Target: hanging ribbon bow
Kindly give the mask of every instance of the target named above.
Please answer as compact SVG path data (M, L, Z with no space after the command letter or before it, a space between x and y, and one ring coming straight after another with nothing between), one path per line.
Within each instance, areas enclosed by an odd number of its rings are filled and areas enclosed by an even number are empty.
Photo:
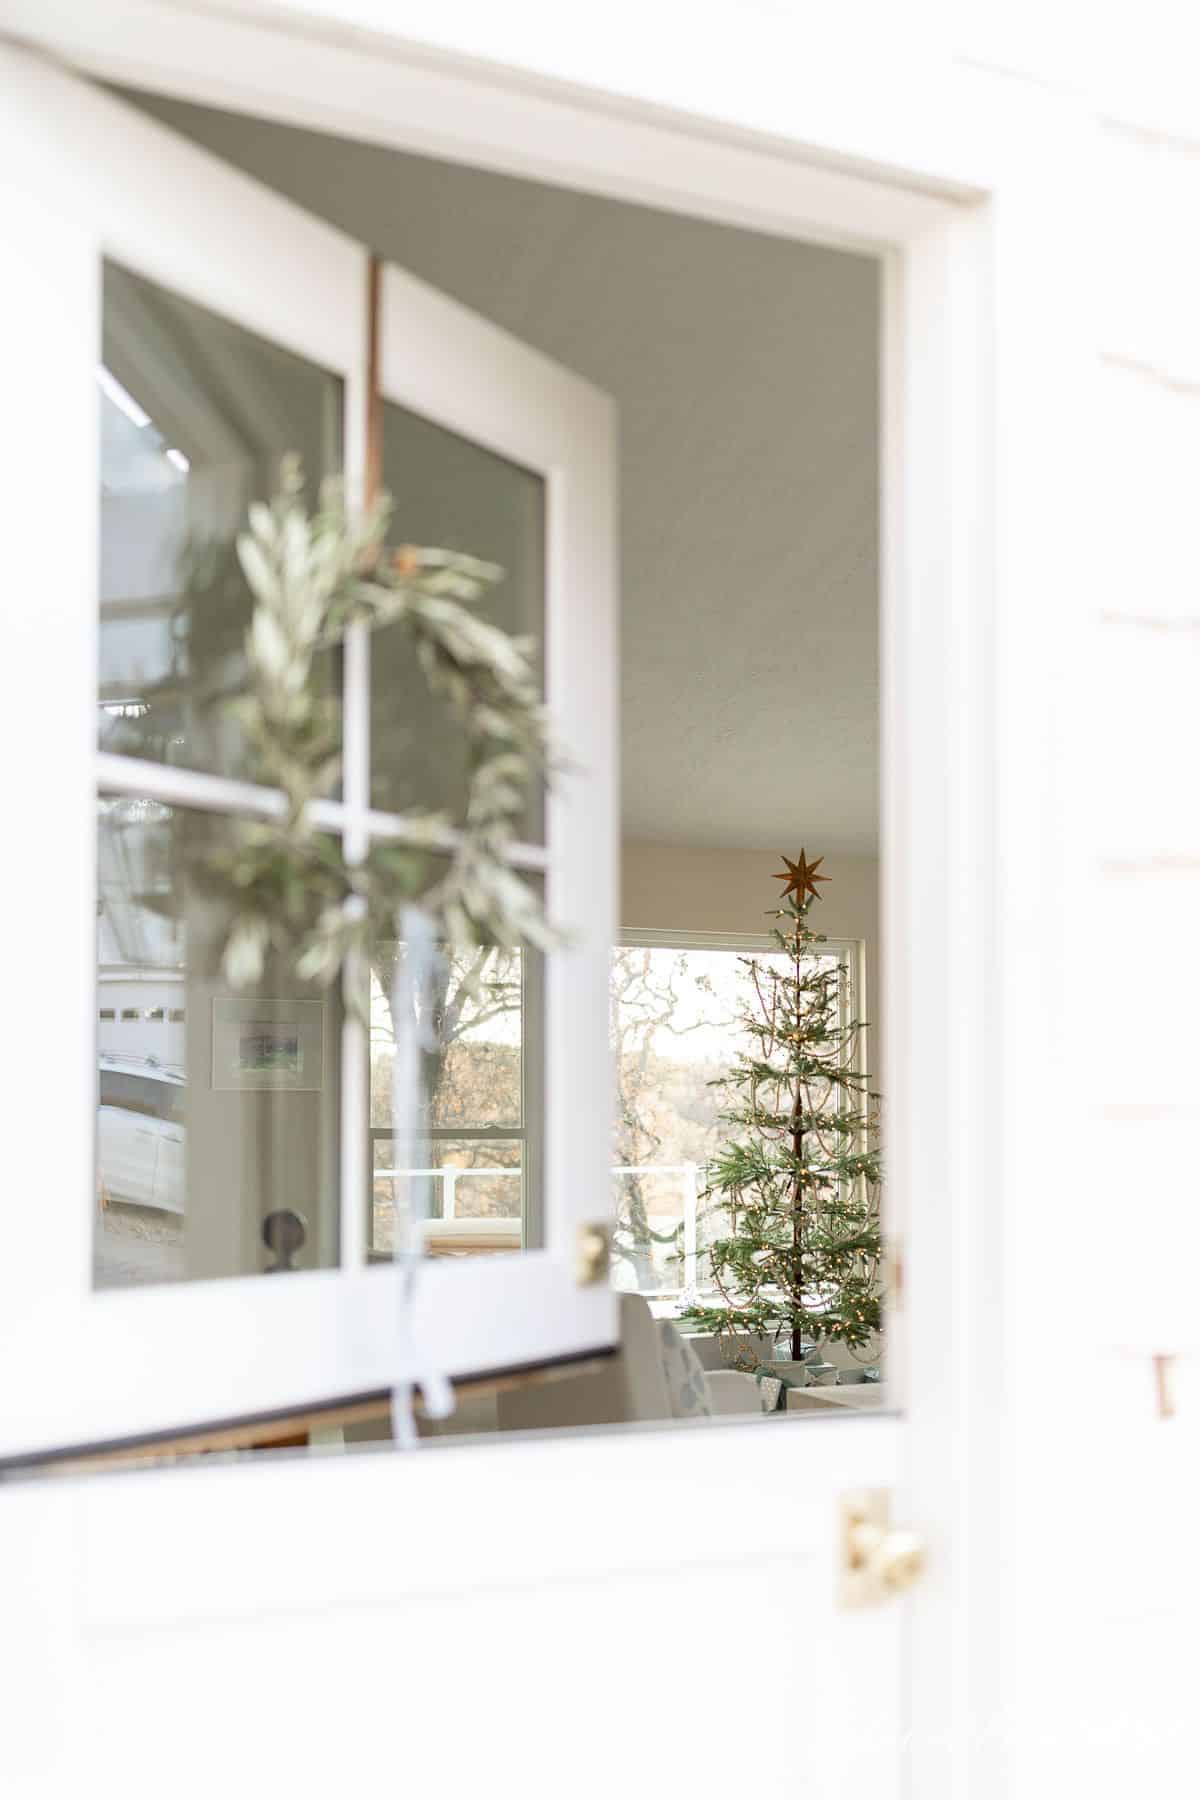
M397 957L391 1001L396 1041L392 1072L393 1170L409 1172L407 1218L402 1222L397 1215L393 1254L398 1275L398 1350L401 1373L393 1387L391 1412L394 1444L401 1449L413 1449L419 1444L413 1413L414 1394L419 1389L427 1416L438 1420L452 1415L455 1405L453 1389L445 1373L426 1365L416 1339L415 1318L420 1277L425 1257L424 1224L431 1215L428 1160L422 1125L425 1101L421 1055L438 1050L434 1013L435 985L444 966L430 919L415 907L405 906L399 918L400 951Z

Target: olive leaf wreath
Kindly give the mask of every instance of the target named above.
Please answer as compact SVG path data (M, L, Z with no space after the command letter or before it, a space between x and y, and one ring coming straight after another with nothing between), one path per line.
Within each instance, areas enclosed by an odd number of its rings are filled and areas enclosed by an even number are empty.
M511 636L469 611L504 573L495 565L447 550L384 547L392 506L385 495L360 519L347 510L339 484L324 483L315 512L307 513L300 460L284 459L279 492L269 504L253 504L235 549L255 605L245 643L248 691L226 704L242 725L256 778L281 789L285 806L276 818L235 821L204 854L204 872L232 913L220 961L225 978L238 989L261 979L271 950L284 954L302 980L331 984L353 953L397 934L397 912L408 900L420 905L448 946L552 946L559 941L537 898L508 858L531 785L552 766L546 718L531 660L532 641ZM469 748L470 774L465 820L456 832L441 813L411 812L404 841L375 841L361 863L347 859L341 838L315 825L310 802L331 793L340 775L339 703L314 688L314 659L358 623L406 627L429 688L460 722ZM443 874L426 887L435 852L447 858ZM365 997L348 996L361 1009Z

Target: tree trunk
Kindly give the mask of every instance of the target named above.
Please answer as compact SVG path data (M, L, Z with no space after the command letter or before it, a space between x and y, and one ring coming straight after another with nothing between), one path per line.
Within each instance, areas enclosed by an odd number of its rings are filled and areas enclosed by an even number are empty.
M653 1286L655 1280L652 1235L640 1176L628 1176L629 1185L626 1191L629 1231L632 1242L627 1256L636 1274L639 1291Z
M803 1081L798 1077L792 1112L792 1149L797 1165L793 1183L792 1208L794 1289L799 1304L803 1294L803 1227L804 1191L800 1166L803 1136ZM793 1362L801 1360L803 1352L803 1329L794 1311L791 1338L791 1354ZM795 974L798 985L800 977L800 948L798 940L795 949Z
M799 1172L794 1179L792 1202L793 1260L796 1294L802 1296L803 1234L803 1189ZM794 1124L792 1138L793 1153L798 1159L801 1153L803 1131L801 1122L800 1097L798 1092L793 1117ZM800 1361L803 1353L803 1329L794 1312L791 1335L791 1356L794 1361Z

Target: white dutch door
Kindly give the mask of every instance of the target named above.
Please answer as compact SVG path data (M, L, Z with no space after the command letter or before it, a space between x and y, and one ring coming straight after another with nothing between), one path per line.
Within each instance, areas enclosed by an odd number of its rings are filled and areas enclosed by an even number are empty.
M629 1306L579 1265L588 1226L613 1221L609 957L616 942L614 407L601 392L398 266L382 270L377 364L368 338L368 249L115 99L7 52L4 148L30 172L17 307L40 362L43 404L68 442L55 504L68 549L47 602L18 622L26 668L48 674L71 733L17 819L44 847L43 881L11 904L30 1062L57 1075L33 1084L6 1161L13 1193L43 1193L53 1144L53 1202L13 1208L0 1278L1 1451L11 1467L59 1451L152 1439L387 1391L419 1361L459 1378L611 1353ZM888 1534L908 1430L893 1410L831 1403L620 1432L497 1436L424 1450L266 1459L11 1489L9 1520L43 1519L22 1603L38 1621L64 1533L80 1574L56 1625L70 1642L72 1732L51 1759L58 1782L81 1778L119 1692L137 1690L137 1730L119 1745L124 1792L148 1793L187 1735L189 1792L223 1781L233 1746L245 1782L285 1769L293 1792L374 1791L402 1751L407 1775L455 1796L492 1787L500 1745L528 1794L740 1787L753 1743L798 1793L891 1800L902 1791L907 1723L904 1647L914 1546ZM567 949L454 966L461 1044L484 1044L501 1074L480 1106L447 1085L431 1094L425 1171L436 1201L414 1319L403 1319L391 1254L407 1171L394 1166L391 1105L393 940L373 954L367 1021L278 970L250 993L228 991L213 957L223 921L187 878L195 845L229 821L270 815L273 792L249 780L231 714L245 614L220 565L251 501L268 493L284 452L362 492L370 377L380 392L383 482L397 496L396 540L473 551L505 568L496 622L540 640L545 691L575 767L530 819L513 861L572 934ZM344 775L321 824L360 856L373 841L405 841L410 808L461 806L463 771L398 639L352 635L321 675L340 702ZM12 696L18 734L37 731L44 688L32 679ZM62 1005L37 1004L50 962L60 970ZM827 961L849 972L857 950L847 937ZM302 1746L268 1724L300 1714ZM188 1724L201 1688L212 1732Z

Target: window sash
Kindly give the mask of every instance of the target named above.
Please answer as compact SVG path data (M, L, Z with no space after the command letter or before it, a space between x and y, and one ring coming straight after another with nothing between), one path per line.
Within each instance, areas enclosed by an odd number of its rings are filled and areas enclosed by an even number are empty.
M415 1363L397 1327L396 1280L366 1259L368 1062L365 1030L343 1030L340 1267L280 1281L212 1280L97 1294L92 1284L97 1016L94 819L96 790L251 818L279 808L273 789L102 752L96 747L99 275L107 257L317 364L343 380L345 485L352 506L362 494L367 384L365 247L110 95L47 65L24 69L3 124L28 174L28 202L14 218L20 276L10 296L38 377L38 452L16 469L15 510L55 544L55 578L14 621L14 653L24 674L6 725L19 758L46 737L44 693L54 691L63 739L13 798L16 835L37 850L37 878L14 889L11 925L23 952L14 974L14 1009L27 1022L24 1132L13 1151L11 1181L45 1202L16 1209L0 1286L0 1349L25 1374L0 1421L0 1458L146 1436L387 1387ZM554 1068L555 1105L545 1112L544 1247L521 1256L432 1263L420 1277L420 1358L459 1376L590 1352L614 1342L617 1304L606 1284L580 1285L575 1247L583 1223L608 1216L606 970L615 895L615 440L612 402L588 383L402 271L384 270L383 393L545 476L547 483L547 699L570 734L571 791L550 794L546 846L521 846L509 861L545 877L548 909L573 930L570 954L547 959L545 1060ZM362 627L348 634L343 658L344 794L318 808L316 822L361 856L373 835L403 842L412 827L369 806L369 641ZM65 1003L48 1010L38 995L53 964ZM45 1184L44 1146L56 1145L55 1181ZM51 506L41 472L56 468Z
M369 806L370 758L370 635L365 627L353 626L347 635L342 688L343 798L313 800L310 815L319 828L341 837L347 861L363 861L373 841L422 843L435 853L453 851L461 834L452 828L429 837L402 815ZM338 1268L347 1270L366 1265L375 1255L370 1232L373 1180L363 1153L376 1134L372 1127L364 1145L363 1118L369 1119L369 1044L362 1023L348 1012L341 1024L341 1087ZM93 760L97 796L135 795L235 819L279 817L284 811L285 797L279 788L175 767L117 753L95 750ZM516 870L545 874L555 863L551 847L517 842L509 847L505 860ZM528 1129L527 1056L522 1047L522 1139ZM529 1215L528 1141L522 1163L522 1219L527 1222ZM543 1242L540 1219L523 1228L522 1241ZM522 1021L529 1015L527 982L523 985ZM537 1083L537 1114L541 1120L541 1079ZM354 981L356 972L348 968L346 978Z

